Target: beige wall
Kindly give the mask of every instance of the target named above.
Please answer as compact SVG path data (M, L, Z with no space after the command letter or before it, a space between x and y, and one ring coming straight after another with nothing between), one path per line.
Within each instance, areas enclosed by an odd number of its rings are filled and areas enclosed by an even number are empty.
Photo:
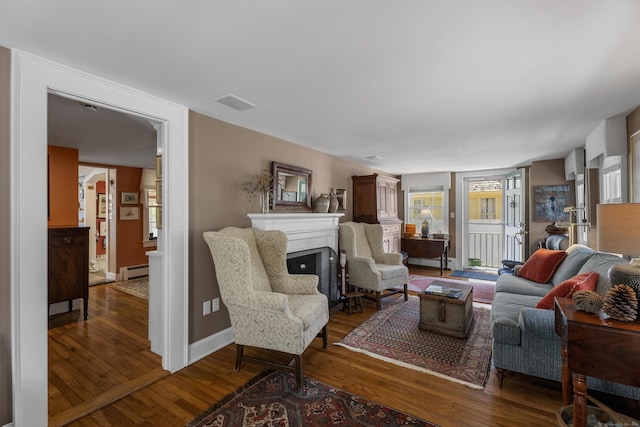
M530 221L529 234L530 250L533 252L536 240L547 237L545 229L551 222L534 222L535 214L535 200L534 187L544 185L559 185L570 184L574 190L575 183L573 180L569 181L565 180L564 163L564 159L556 159L558 160L536 161L532 162L530 169L529 180L530 185L529 206L529 213ZM572 194L573 200L572 204L575 205L575 194Z
M0 241L0 425L8 424L12 419L11 352L10 341L10 247L10 196L10 86L10 50L0 46L0 236L4 236Z
M249 202L246 194L241 189L243 183L265 169L270 170L272 160L312 169L312 193L314 198L334 187L347 189L347 211L343 220L352 219L352 175L363 175L379 172L371 168L244 128L239 127L190 111L189 122L189 216L189 290L189 342L193 343L229 327L228 314L224 308L207 316L202 316L202 305L205 300L219 297L213 264L209 250L202 237L203 231L216 230L227 226L250 227L250 221L246 214L259 212L258 201Z

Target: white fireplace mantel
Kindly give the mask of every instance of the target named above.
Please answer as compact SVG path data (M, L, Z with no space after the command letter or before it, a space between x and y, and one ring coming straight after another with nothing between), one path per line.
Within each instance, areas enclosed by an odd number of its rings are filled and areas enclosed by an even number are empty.
M338 250L338 228L339 218L345 215L343 213L270 213L266 214L247 214L251 220L253 228L264 230L279 230L284 232L288 238L287 253L289 253L324 247L331 247L337 254Z

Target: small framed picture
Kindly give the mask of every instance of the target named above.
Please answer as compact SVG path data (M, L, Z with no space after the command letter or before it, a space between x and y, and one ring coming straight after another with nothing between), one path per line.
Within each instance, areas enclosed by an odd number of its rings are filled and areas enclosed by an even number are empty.
M139 220L140 215L139 214L140 212L140 208L136 206L137 207L129 206L121 206L120 209L120 220Z
M162 180L156 180L156 204L160 206L162 205Z
M158 156L156 156L156 179L162 179L162 156L160 155Z
M102 193L98 193L98 205L97 218L101 218L102 219L106 218L107 210L107 203L106 194Z
M121 195L121 204L138 204L138 193L136 192L122 192Z
M156 209L156 228L158 229L162 229L162 207L160 206L158 206L154 209Z

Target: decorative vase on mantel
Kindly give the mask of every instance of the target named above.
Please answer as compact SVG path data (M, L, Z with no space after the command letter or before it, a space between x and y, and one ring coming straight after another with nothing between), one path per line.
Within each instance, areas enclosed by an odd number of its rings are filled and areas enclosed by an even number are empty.
M316 213L327 213L329 209L330 201L327 193L322 193L315 201L313 205L313 212Z
M269 212L269 205L270 193L268 192L261 192L260 195L260 201L261 213L266 214L270 213Z
M331 192L329 196L330 201L329 206L328 212L333 213L337 212L337 209L339 204L337 196L335 192Z

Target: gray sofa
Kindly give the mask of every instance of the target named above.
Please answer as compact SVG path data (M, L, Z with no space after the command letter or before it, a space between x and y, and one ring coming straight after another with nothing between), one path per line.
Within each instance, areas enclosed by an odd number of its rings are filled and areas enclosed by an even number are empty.
M493 336L493 360L501 387L505 371L511 371L561 382L561 339L555 334L554 311L534 308L538 302L549 290L563 281L578 274L594 271L599 274L596 291L604 296L610 287L607 274L610 266L628 261L611 254L597 252L583 245L573 245L567 249L567 255L548 284L536 283L513 274L504 274L499 276L492 308L490 326ZM640 400L640 389L613 383L593 378L588 378L588 388Z

